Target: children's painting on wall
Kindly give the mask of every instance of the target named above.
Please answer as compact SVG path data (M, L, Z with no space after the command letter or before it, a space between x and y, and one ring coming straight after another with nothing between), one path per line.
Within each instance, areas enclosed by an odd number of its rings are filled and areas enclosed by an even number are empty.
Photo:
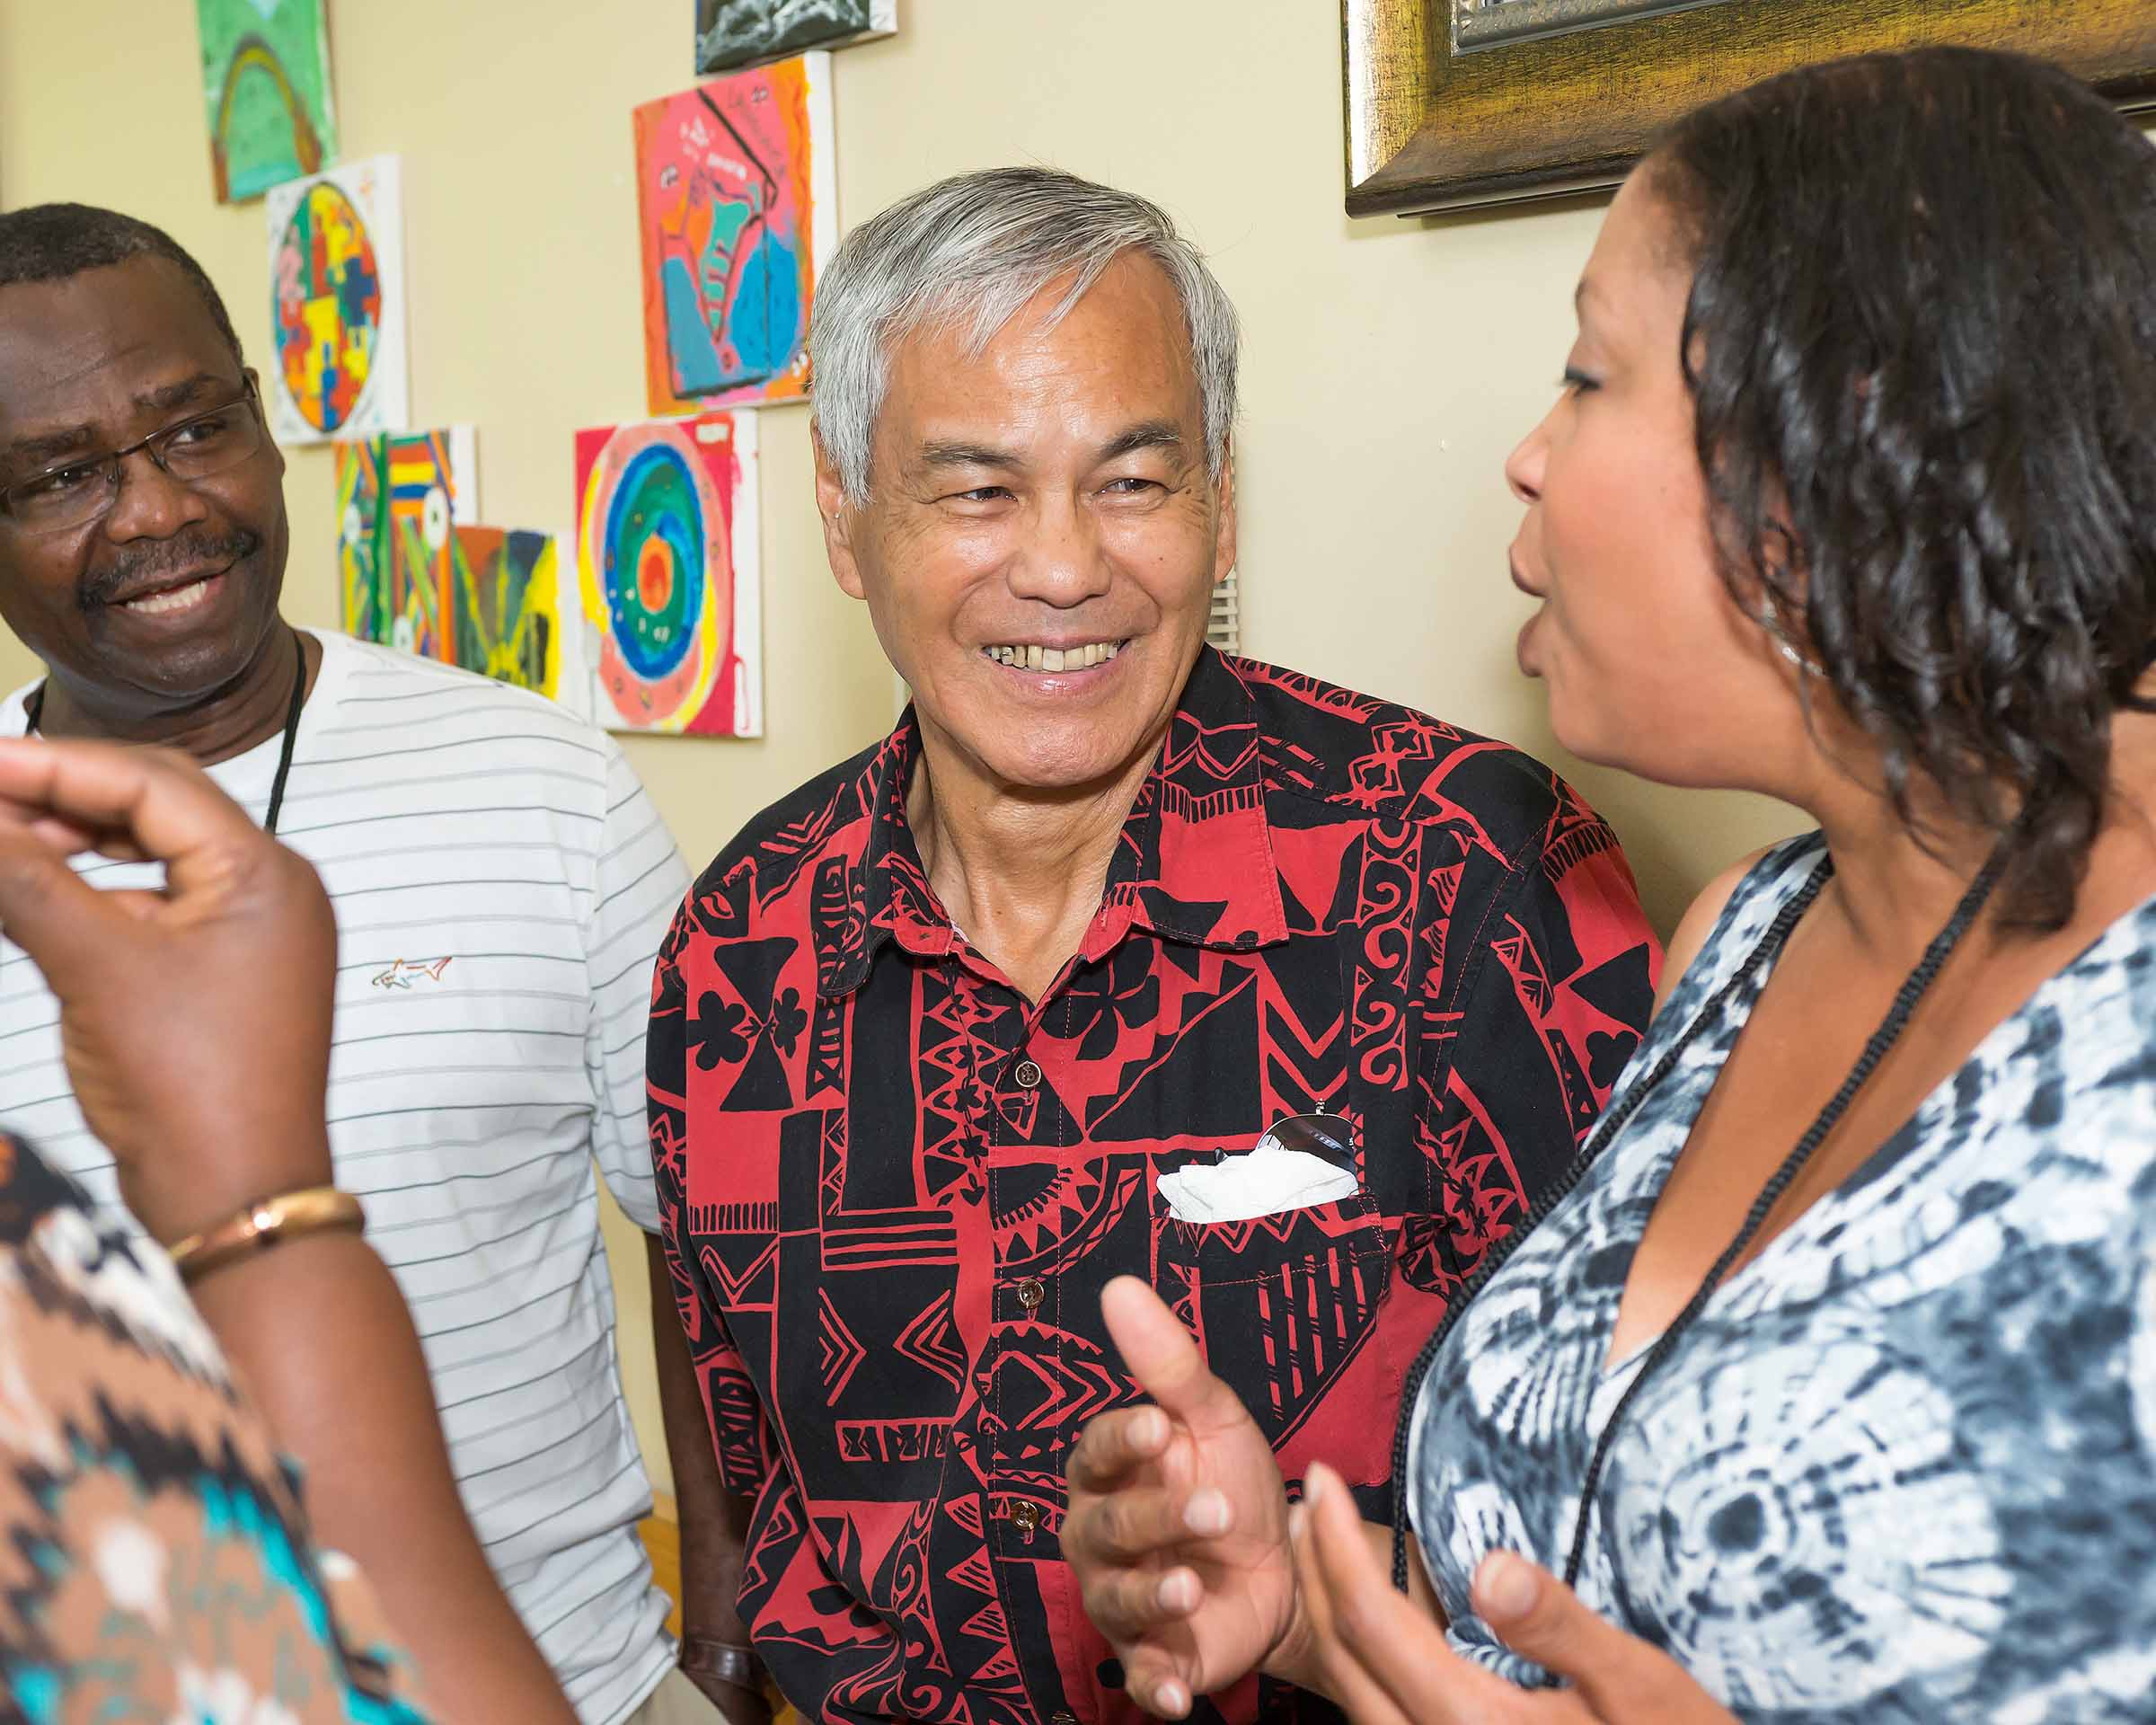
M384 483L376 442L338 444L334 460L340 629L359 639L380 641L386 638L386 551Z
M554 699L587 719L590 716L590 679L581 650L583 629L574 598L565 605L556 535L543 532L483 526L455 526L451 533L449 601L445 657L460 667Z
M242 202L290 179L316 173L337 159L337 143L323 0L196 0L216 197L221 202Z
M268 393L272 431L287 444L364 437L403 429L409 414L399 158L379 156L273 188L266 199L270 242L271 332L277 349Z
M335 453L342 626L350 634L435 659L447 659L453 597L452 528L478 521L475 438L472 428L467 426L340 444Z
M895 34L897 28L897 0L697 0L695 27L695 70L701 75L730 70L813 49L831 49Z
M817 53L717 79L635 110L634 128L642 257L648 402L653 414L800 398L806 394L806 332L817 271L835 243L835 207L828 54Z
M474 433L464 427L340 443L335 451L341 625L348 633L469 669L547 695L589 718L590 682L573 581L561 578L561 540L552 533L479 525Z
M579 587L590 635L596 720L608 730L748 737L763 734L755 415L706 412L692 418L594 429L576 436Z

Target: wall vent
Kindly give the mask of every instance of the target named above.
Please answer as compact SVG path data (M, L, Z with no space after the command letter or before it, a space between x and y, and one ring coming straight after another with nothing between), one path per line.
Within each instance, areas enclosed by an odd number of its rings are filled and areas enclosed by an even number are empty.
M1237 654L1241 651L1239 597L1239 571L1231 571L1224 579L1214 588L1206 638L1209 644L1224 653Z

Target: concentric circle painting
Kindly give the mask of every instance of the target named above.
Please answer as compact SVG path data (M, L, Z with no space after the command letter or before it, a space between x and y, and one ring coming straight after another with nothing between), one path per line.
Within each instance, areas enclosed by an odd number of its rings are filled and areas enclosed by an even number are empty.
M272 189L267 200L270 225L271 325L278 353L270 400L273 429L287 442L362 437L402 428L406 414L398 185L395 157L381 157Z
M762 731L754 416L707 413L683 420L652 421L579 432L576 441L579 509L578 556L582 609L594 639L599 720L611 730L754 737Z

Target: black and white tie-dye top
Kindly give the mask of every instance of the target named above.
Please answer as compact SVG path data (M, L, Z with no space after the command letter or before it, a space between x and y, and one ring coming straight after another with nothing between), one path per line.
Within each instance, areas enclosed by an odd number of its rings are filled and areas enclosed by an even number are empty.
M1978 1721L2013 1725L2156 1719L2156 899L2125 916L2000 1025L1842 1188L1813 1206L1724 1284L1629 1410L1598 1491L1580 1593L1605 1618L1666 1650L1733 1712L1754 1721ZM1780 846L1745 877L1618 1084L1613 1109L1674 1044L1690 1043L1572 1193L1510 1256L1455 1325L1410 1411L1409 1511L1457 1649L1524 1681L1539 1677L1471 1614L1467 1585L1484 1553L1515 1549L1561 1574L1590 1450L1647 1350L1604 1369L1632 1252L1710 1089L1772 969L1764 962L1710 1022L1697 1022L1825 855L1816 836Z

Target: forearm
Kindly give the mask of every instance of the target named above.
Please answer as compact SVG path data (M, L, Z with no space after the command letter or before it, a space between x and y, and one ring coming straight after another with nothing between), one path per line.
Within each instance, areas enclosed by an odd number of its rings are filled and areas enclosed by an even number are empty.
M570 1725L572 1717L551 1674L494 1579L456 1493L419 1341L396 1284L371 1248L354 1234L310 1234L211 1271L190 1291L280 1446L305 1468L307 1510L322 1544L343 1551L362 1567L446 1720L473 1721L510 1719Z
M660 1240L648 1239L658 1385L680 1522L684 1625L686 1633L745 1645L748 1638L737 1605L750 1500L728 1490L719 1471L711 1432L676 1306L676 1293Z

